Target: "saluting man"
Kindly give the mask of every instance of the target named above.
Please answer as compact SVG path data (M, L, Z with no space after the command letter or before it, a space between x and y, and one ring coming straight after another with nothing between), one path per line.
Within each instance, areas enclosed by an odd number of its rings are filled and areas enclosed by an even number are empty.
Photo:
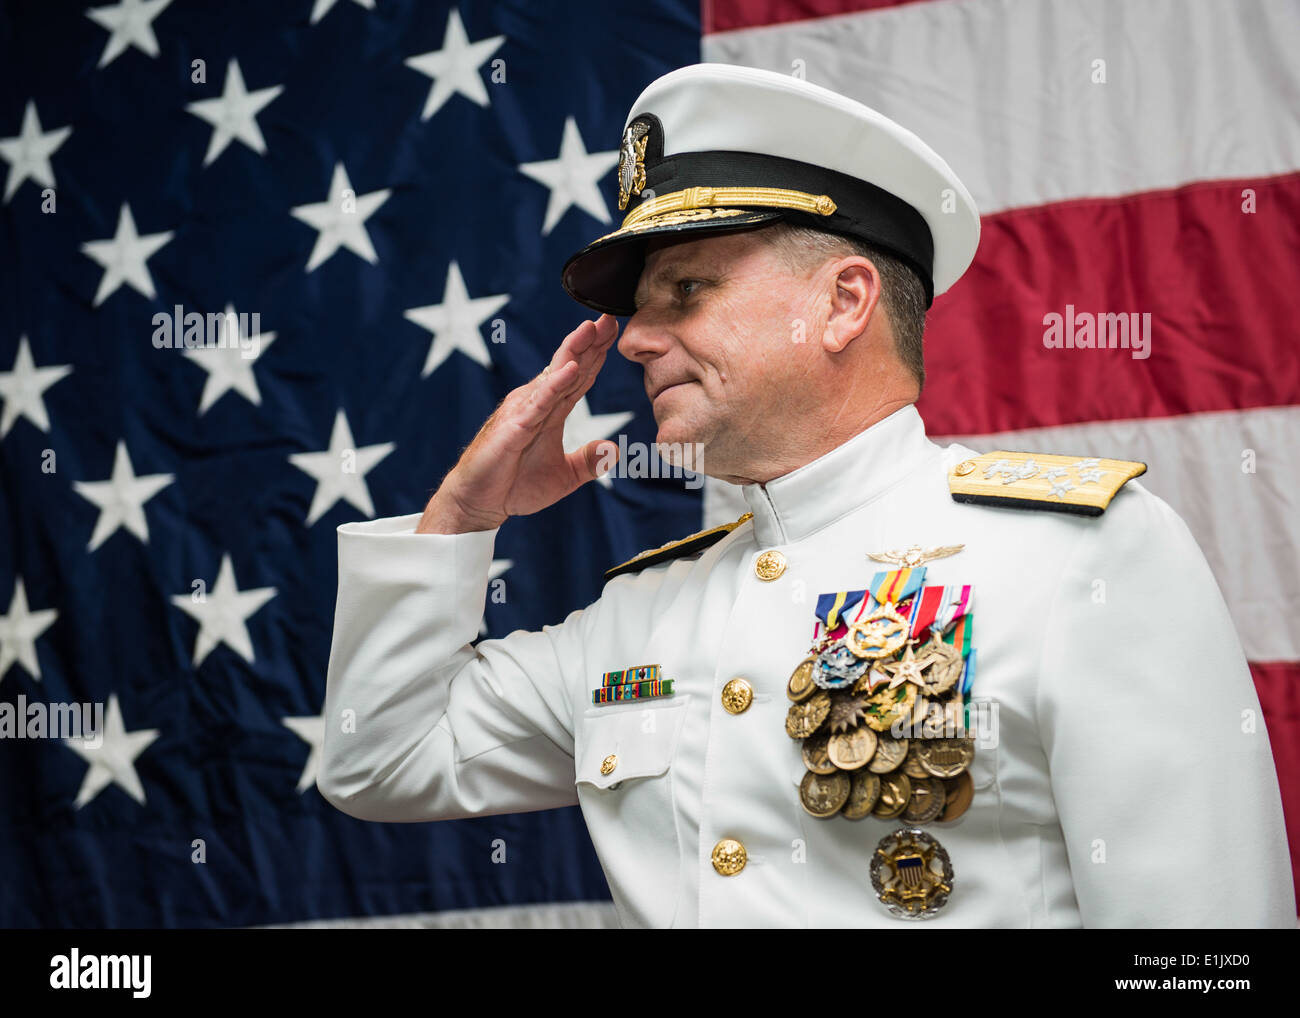
M1198 927L1295 926L1296 916L1278 786L1266 731L1241 723L1260 704L1216 581L1182 519L1135 480L1145 465L1069 451L988 453L930 442L914 405L924 380L922 334L926 310L970 265L980 235L977 208L947 164L913 134L867 107L789 76L702 64L674 71L649 86L630 111L620 150L621 227L576 254L563 269L566 291L603 315L570 332L540 376L506 396L420 514L339 526L339 591L328 681L320 792L341 811L372 821L419 821L580 805L625 926L729 926ZM644 554L612 571L600 599L557 625L476 644L496 532L508 519L550 506L612 465L614 443L600 440L565 455L562 424L614 348L641 365L662 444L696 447L700 470L741 488L749 510L739 521Z

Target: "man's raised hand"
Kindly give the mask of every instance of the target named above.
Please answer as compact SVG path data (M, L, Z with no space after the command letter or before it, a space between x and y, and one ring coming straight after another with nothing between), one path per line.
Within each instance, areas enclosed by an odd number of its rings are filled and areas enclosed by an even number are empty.
M603 314L597 321L585 321L566 337L541 375L508 394L480 430L428 503L415 532L451 534L496 529L510 516L531 514L547 507L599 475L598 466L606 466L617 454L617 446L609 440L596 440L566 455L562 445L564 422L571 410L591 387L619 331L615 317Z

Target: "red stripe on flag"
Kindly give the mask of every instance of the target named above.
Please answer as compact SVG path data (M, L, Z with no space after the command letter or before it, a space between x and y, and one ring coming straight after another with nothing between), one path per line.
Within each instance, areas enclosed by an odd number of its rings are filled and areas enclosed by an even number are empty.
M918 406L931 434L974 434L1102 420L1116 420L1300 403L1300 359L1293 353L1300 244L1300 173L1255 180L1205 183L1121 198L1082 200L1004 212L985 218L977 258L964 277L934 304L926 329L927 382ZM1047 349L1044 344L1046 314L1066 315L1069 304L1077 316L1128 313L1150 314L1150 357L1136 360L1131 349ZM1246 190L1253 192L1255 213L1243 212Z
M1264 716L1278 777L1291 854L1293 877L1296 881L1296 897L1300 902L1300 662L1275 662L1271 663L1251 663L1250 667Z
M701 7L702 30L704 34L756 27L898 6L923 1L919 0L703 0Z

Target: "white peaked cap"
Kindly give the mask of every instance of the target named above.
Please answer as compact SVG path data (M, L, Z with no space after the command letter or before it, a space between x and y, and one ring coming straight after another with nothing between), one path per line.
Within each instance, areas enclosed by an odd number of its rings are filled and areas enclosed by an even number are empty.
M620 228L593 242L569 260L562 275L565 288L581 302L602 311L629 315L648 236L693 231L722 232L756 227L780 219L857 237L904 259L921 275L929 293L941 294L954 284L973 260L980 233L979 215L972 197L948 164L916 135L872 108L807 81L778 73L722 64L696 64L672 71L651 83L634 103L625 122L619 169L620 207L628 210Z

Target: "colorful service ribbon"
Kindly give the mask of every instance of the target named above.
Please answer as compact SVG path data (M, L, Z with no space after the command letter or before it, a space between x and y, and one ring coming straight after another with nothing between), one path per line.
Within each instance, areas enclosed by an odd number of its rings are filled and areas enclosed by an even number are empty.
M656 680L660 680L660 666L656 665L636 666L604 673L602 680L602 687L611 687Z
M601 704L672 695L673 679L654 679L639 682L600 687L592 691L592 704Z
M926 573L927 566L908 568L879 572L874 575L869 588L873 599L872 610L886 603L897 605L902 603L921 589Z
M929 628L943 634L954 622L970 614L973 606L973 588L969 585L952 585L948 586L926 586L913 600L909 622L911 636L918 638Z

